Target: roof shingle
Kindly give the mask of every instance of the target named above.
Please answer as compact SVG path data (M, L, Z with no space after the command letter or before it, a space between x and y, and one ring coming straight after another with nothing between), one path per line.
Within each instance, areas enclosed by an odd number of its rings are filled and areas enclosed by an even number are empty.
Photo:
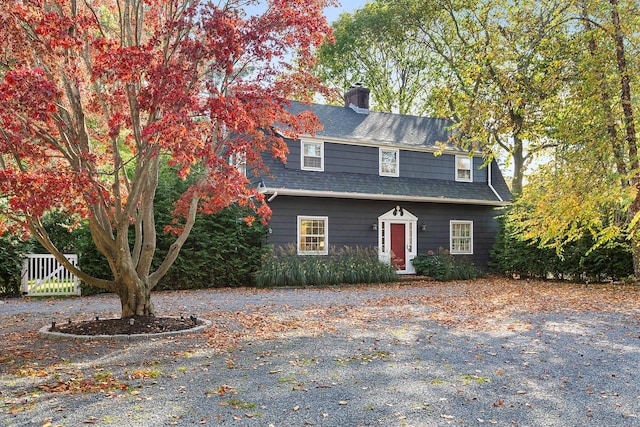
M304 111L312 111L324 126L322 130L316 132L316 136L341 139L357 142L366 142L380 144L401 144L409 147L439 149L438 143L446 144L446 150L463 151L458 147L448 142L453 133L452 127L454 123L448 119L413 116L371 111L367 114L358 113L351 108L314 104L304 104L297 102L292 102L288 110L294 114L298 114Z

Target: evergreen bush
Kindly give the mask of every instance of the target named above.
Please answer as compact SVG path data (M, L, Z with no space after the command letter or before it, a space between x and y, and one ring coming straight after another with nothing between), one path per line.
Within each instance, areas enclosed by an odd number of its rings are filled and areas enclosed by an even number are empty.
M166 276L160 282L157 289L163 290L248 286L252 285L253 276L260 267L262 260L269 249L266 244L267 228L257 221L249 224L243 219L251 213L245 208L231 206L215 214L199 216L189 237L182 248L180 254ZM168 236L163 234L158 236L158 259L162 259L173 241Z
M257 220L249 224L244 218L255 214L249 208L233 205L213 214L198 214L195 224L178 257L166 276L161 280L156 289L167 290L224 287L250 286L254 275L259 268L268 249L266 244L268 228ZM154 203L157 224L167 224L171 222L174 203L190 183L179 178L175 170L166 165L161 172L158 189ZM162 260L173 242L173 236L165 234L163 229L157 228L157 261Z
M0 235L0 295L7 296L15 296L20 295L22 263L25 255L32 252L33 247L32 242L11 234L7 233Z
M565 246L559 255L554 248L540 247L536 241L524 241L515 233L506 226L504 217L499 217L499 228L495 244L491 252L490 271L512 277L548 279L563 279L577 281L596 281L625 279L633 274L633 263L630 245L628 241L622 239L594 248L594 241L591 235L585 235L580 239Z
M423 255L419 255L411 261L418 275L427 276L439 281L464 280L480 278L485 276L484 272L474 266L472 262L466 257L453 256L445 249L439 248L438 252L430 251Z

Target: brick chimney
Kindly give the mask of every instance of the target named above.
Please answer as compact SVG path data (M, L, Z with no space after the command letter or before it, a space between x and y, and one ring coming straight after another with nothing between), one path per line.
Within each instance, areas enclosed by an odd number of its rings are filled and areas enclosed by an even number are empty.
M362 83L354 83L347 91L344 96L345 102L345 107L349 107L353 109L357 112L361 114L369 114L369 101L370 89L366 88Z

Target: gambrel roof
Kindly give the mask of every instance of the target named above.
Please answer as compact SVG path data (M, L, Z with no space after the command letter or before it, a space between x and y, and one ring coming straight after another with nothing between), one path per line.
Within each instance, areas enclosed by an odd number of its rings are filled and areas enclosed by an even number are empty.
M295 196L410 201L502 206L508 204L512 196L495 161L488 167L487 175L492 182L456 182L451 169L452 179L435 179L408 177L394 177L345 172L311 171L288 167L277 161L272 163L270 173L261 177L260 185L265 193ZM314 139L330 142L383 147L387 146L407 150L435 152L444 149L447 154L464 154L468 152L448 142L452 134L452 121L446 119L422 117L370 111L357 112L355 108L293 102L289 110L295 114L310 110L325 127L314 135Z
M449 119L423 117L371 111L365 114L356 112L353 108L315 104L304 104L297 102L292 102L289 111L295 114L310 110L319 120L323 124L324 128L316 133L316 137L320 137L366 143L374 143L382 145L391 144L395 145L400 144L409 148L424 148L436 150L441 148L438 144L446 144L446 151L465 152L462 149L448 142L453 133L452 127L454 123Z

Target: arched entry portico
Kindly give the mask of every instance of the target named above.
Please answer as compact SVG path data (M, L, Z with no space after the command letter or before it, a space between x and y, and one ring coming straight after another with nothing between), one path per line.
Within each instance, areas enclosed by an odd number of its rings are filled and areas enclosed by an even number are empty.
M417 255L417 222L418 218L398 205L389 211L378 217L378 242L379 258L384 262L393 264L399 274L412 274L416 272L410 261Z

